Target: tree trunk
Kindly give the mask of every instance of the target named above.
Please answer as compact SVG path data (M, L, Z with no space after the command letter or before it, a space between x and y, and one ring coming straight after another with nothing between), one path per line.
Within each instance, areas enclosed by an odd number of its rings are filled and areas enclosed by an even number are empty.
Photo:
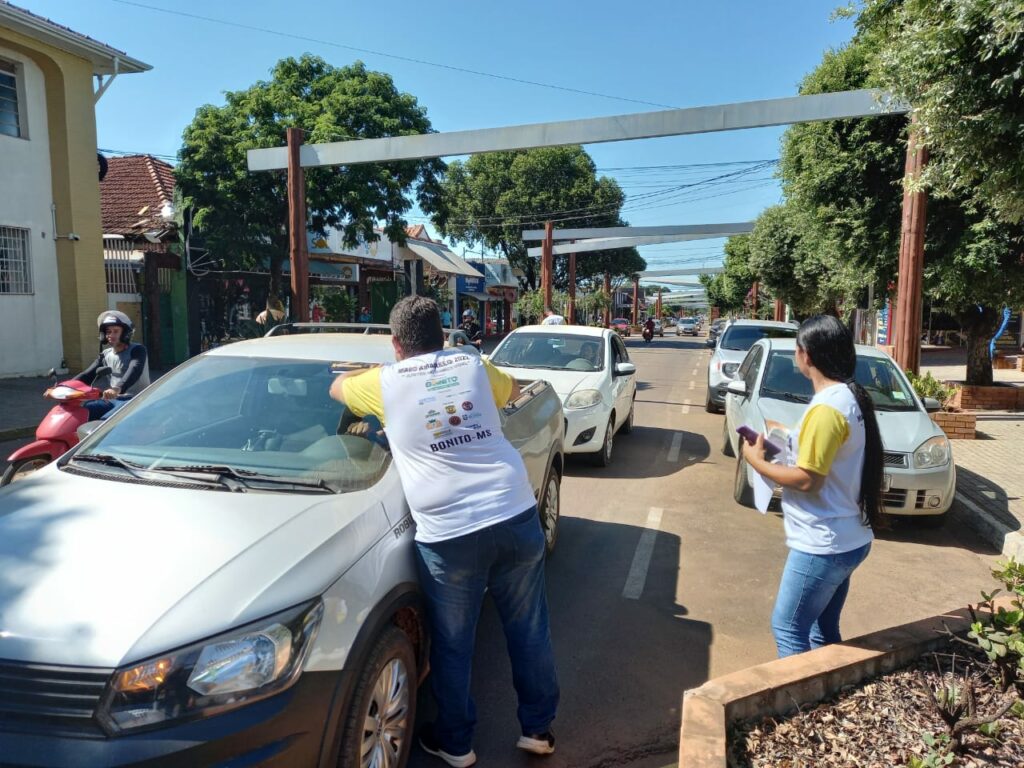
M966 383L970 385L989 386L993 384L993 367L989 352L989 343L997 328L999 315L994 309L986 308L979 310L975 309L964 314L961 319L967 336L967 364Z
M271 257L269 267L269 298L279 298L281 294L282 266L282 257Z

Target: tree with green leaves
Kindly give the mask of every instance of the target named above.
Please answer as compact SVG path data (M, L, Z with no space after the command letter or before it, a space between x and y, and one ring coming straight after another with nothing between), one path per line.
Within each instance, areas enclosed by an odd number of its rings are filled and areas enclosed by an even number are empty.
M723 271L715 275L700 274L699 280L706 290L709 306L716 306L724 313L741 311L756 278L750 264L750 242L749 235L736 235L728 238L724 247Z
M860 29L885 38L876 69L880 83L913 106L923 144L935 150L923 180L927 187L943 196L976 201L987 207L996 220L1011 223L1024 222L1024 90L1024 4L1021 0L866 0L858 24Z
M269 81L260 81L245 90L226 93L224 106L203 105L184 132L179 164L175 171L177 184L212 257L220 260L227 269L269 269L271 295L280 295L281 263L288 255L288 207L285 171L249 173L246 162L246 150L285 145L287 127L302 128L306 143L419 134L432 130L425 110L411 94L398 91L389 75L369 70L361 63L336 68L319 57L304 54L300 59L286 58L275 64ZM322 235L327 227L339 229L348 245L379 239L374 229L379 223L392 241L405 242L404 214L412 206L409 195L414 193L423 211L434 211L444 164L434 159L389 163L305 169L308 228Z
M552 220L558 228L623 226L620 211L626 197L615 180L597 176L593 160L580 145L476 155L450 164L442 188L440 204L432 219L443 236L475 246L478 242L499 251L516 267L525 271L529 287L536 288L539 278L537 260L529 257L520 232L542 227L545 220ZM581 254L577 259L577 277L583 279L610 272L613 277L626 277L647 267L634 248L613 251ZM555 257L555 282L565 288L567 256Z

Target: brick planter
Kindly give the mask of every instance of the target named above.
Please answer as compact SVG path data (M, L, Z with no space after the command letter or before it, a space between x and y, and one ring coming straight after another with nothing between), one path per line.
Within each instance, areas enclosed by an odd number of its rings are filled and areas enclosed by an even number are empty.
M812 704L835 695L845 686L855 685L908 664L922 654L938 647L944 639L935 632L945 626L955 633L966 633L970 624L970 613L966 608L885 630L805 653L773 661L714 679L684 694L678 765L688 768L727 768L728 727L736 721L786 715L807 704ZM996 599L996 604L1010 608L1009 597Z
M976 413L940 411L930 414L931 418L943 431L949 439L975 439L976 433Z
M949 402L952 407L963 410L1015 410L1024 408L1024 388L1010 385L977 386L947 382L955 387L957 391Z

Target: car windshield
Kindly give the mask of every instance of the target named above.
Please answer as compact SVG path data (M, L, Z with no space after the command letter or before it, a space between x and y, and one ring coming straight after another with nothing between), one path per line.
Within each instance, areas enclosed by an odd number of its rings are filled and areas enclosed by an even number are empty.
M602 339L598 337L551 333L512 333L500 346L490 358L491 362L497 366L562 370L574 370L588 372L604 370L604 353Z
M198 473L218 479L230 477L247 490L294 490L302 486L344 492L360 491L379 481L391 460L382 437L373 431L370 439L344 434L350 423L360 421L343 406L329 397L329 387L339 373L360 363L219 356L201 356L157 381L144 395L126 406L109 427L89 437L70 461L84 471L117 474L155 471L160 482L181 478L184 483Z
M890 411L911 411L917 409L915 398L889 358L857 355L855 379L869 394L876 409ZM795 364L794 351L775 351L769 356L760 391L762 397L792 401L809 402L814 393L810 380L801 374Z
M628 324L628 321L624 318L617 318L612 320L612 324L617 325L624 325Z
M720 343L723 349L738 351L748 351L754 343L763 338L795 338L797 332L796 328L752 325L733 325L726 330Z

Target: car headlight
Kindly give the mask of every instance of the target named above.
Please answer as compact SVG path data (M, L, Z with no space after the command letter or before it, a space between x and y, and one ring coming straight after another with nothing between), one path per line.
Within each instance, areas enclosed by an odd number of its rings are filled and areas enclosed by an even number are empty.
M740 363L722 363L722 373L726 376L733 377L739 367Z
M162 656L117 669L108 685L97 717L111 735L137 729L162 725L170 721L207 716L242 706L285 690L297 680L312 646L323 612L323 603L319 599L274 616Z
M585 389L576 391L569 395L565 402L565 407L571 409L580 409L592 407L602 402L602 397L599 390L591 389Z
M936 436L926 441L914 451L914 468L921 469L939 467L947 465L950 459L950 452L948 440L943 436Z

